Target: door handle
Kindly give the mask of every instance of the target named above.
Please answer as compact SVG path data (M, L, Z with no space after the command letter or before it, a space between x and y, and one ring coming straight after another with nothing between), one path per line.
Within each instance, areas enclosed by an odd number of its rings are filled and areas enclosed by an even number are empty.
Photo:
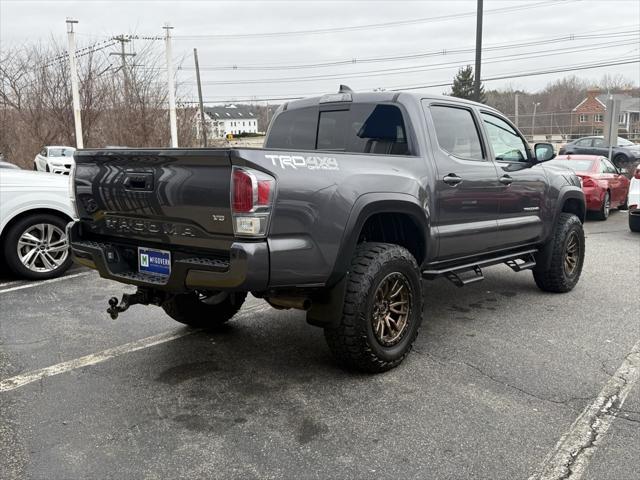
M443 179L444 182L448 184L448 185L455 186L462 182L462 178L455 174L451 173L451 174L446 175Z
M499 178L499 182L507 186L513 183L513 178L508 175L503 175L503 176Z

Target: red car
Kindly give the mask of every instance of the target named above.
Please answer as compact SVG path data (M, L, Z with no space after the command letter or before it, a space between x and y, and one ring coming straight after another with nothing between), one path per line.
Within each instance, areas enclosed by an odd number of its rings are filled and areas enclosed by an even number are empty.
M587 210L595 212L596 218L603 220L607 220L611 208L626 209L630 181L605 157L593 155L561 155L546 163L571 168L581 179L586 201Z

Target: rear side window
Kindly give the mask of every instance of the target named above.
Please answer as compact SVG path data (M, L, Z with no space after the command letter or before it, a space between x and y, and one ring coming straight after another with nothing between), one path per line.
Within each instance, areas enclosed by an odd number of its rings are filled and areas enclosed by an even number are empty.
M348 151L352 152L394 155L409 155L409 150L407 138L407 133L401 110L393 105L379 104L375 105L369 104L354 104L351 110L351 117L348 132Z
M299 109L289 110L282 112L277 116L269 133L266 145L267 148L294 149L311 150L315 149L318 114L317 106Z
M589 138L585 139L577 140L575 144L580 147L587 147L591 146L591 144L592 140Z
M349 109L318 111L318 107L312 107L282 112L273 122L266 144L266 148L318 150L332 150L355 153L365 153L391 155L409 155L407 131L401 110L397 106L382 104L357 104L351 104Z
M471 112L465 109L445 106L432 106L430 109L435 128L437 138L440 148L454 156L464 159L477 160L483 160L483 154L478 131Z

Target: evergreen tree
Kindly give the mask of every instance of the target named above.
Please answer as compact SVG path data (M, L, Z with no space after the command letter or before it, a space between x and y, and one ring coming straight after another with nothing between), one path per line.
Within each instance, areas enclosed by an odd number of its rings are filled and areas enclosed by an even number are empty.
M474 76L473 69L469 64L468 66L460 68L453 81L451 96L464 99L475 100L474 93ZM480 88L480 102L484 103L485 101L484 87L481 83Z

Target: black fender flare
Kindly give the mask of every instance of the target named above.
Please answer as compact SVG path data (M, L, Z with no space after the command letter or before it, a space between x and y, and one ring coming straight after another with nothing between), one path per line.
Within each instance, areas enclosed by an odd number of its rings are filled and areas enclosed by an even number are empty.
M567 185L561 189L556 201L553 219L553 223L545 242L536 255L536 267L533 269L543 271L549 268L551 260L553 243L553 238L555 235L556 228L559 217L563 210L563 206L568 199L576 199L581 207L581 211L577 216L583 224L586 216L586 203L583 191L579 186Z
M586 215L586 202L584 194L581 188L573 185L567 185L561 189L557 199L554 217L554 224L553 222L554 229L560 214L566 201L570 199L574 199L578 201L581 206L581 212L578 216L581 222L584 223Z
M395 213L409 215L423 235L424 252L422 258L427 259L429 219L425 209L421 206L417 198L409 194L401 193L383 193L366 193L357 199L351 211L345 227L337 257L331 274L327 282L327 289L313 299L312 307L307 313L307 322L315 326L329 327L340 321L346 286L346 277L357 242L361 231L366 222L372 215L380 213Z

